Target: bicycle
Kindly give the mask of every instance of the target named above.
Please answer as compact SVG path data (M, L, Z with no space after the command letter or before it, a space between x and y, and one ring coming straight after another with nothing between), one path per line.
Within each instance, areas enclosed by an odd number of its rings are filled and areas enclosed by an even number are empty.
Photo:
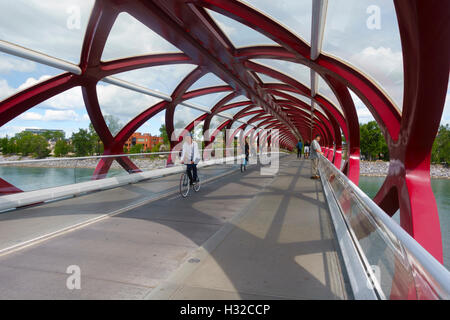
M180 180L180 193L183 198L186 198L188 195L190 190L190 186L188 174L185 170L181 175ZM198 192L199 191L201 186L199 174L198 169L197 170L197 181L193 184L193 188L195 192Z

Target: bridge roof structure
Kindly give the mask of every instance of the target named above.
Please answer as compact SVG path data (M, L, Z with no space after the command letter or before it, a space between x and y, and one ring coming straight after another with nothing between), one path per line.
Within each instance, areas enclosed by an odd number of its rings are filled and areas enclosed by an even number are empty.
M45 104L51 107L48 115L60 116L58 104L70 104L81 99L87 115L104 146L104 155L122 154L124 144L133 133L151 123L164 123L173 147L186 132L199 129L207 136L206 147L223 128L247 134L278 129L280 148L292 151L299 140L310 141L319 133L326 157L357 186L359 179L360 141L359 122L365 113L370 114L380 127L389 148L390 160L389 174L374 200L390 216L400 209L401 226L437 259L443 261L441 233L436 203L430 182L430 153L443 113L447 93L450 64L450 2L438 0L421 1L383 0L377 6L366 0L304 0L288 1L188 0L90 0L73 7L63 1L51 2L39 9L41 26L33 25L25 18L34 5L19 2L1 13L0 36L0 59L14 64L12 57L20 58L22 69L32 60L42 67L42 76L0 97L0 126L6 126L18 119L43 117L33 111ZM93 179L106 177L114 159L128 172L140 171L139 167L128 158L107 158L99 161ZM23 191L0 177L0 193L14 193ZM122 124L113 127L107 119L111 115L119 118ZM343 139L347 148L347 159L343 159ZM10 14L17 16L16 22L6 18Z

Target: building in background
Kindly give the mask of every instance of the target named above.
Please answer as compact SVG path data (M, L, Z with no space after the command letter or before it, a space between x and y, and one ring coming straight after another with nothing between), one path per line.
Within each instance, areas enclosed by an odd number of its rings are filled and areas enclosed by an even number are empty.
M26 132L30 132L34 134L38 134L40 135L48 133L58 133L64 136L65 134L64 130L48 129L42 129L26 128L25 130Z
M163 137L153 136L148 133L140 134L142 133L136 132L135 131L125 143L124 145L127 150L130 150L131 147L138 144L143 145L142 150L143 151L145 151L150 152L153 147L158 144L163 143Z

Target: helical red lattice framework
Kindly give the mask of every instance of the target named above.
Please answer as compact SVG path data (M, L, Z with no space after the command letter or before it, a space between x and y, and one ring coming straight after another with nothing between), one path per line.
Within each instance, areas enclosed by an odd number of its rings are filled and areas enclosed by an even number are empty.
M219 112L237 107L248 106L236 114L233 119L224 122L210 135L210 141L224 127L230 128L236 119L255 114L249 123L262 120L257 127L280 129L280 147L293 150L299 137L309 141L314 133L322 134L325 154L337 167L341 168L341 130L348 143L349 160L343 164L343 171L357 185L359 177L359 126L355 107L349 92L349 87L363 101L378 123L387 141L391 157L389 173L375 200L390 215L400 208L402 226L442 263L442 242L436 202L430 184L430 151L443 111L449 74L450 28L448 17L450 2L439 0L418 1L394 0L403 50L404 76L404 102L401 114L382 91L359 71L336 59L323 54L313 61L310 57L310 47L295 35L266 16L240 2L232 0L196 0L188 1L166 0L96 0L86 32L80 60L81 75L63 73L20 92L0 103L0 126L4 124L36 105L71 88L81 87L86 108L92 123L104 145L106 154L121 154L126 140L142 125L161 110L166 110L166 127L170 136L174 129L173 121L175 108L181 101L214 92L230 92L213 107L211 114L204 114L195 120L204 120L204 130L208 131L213 116ZM146 67L181 63L191 63L199 66L183 79L171 95L172 102L163 101L151 106L128 123L114 137L110 132L101 113L96 90L97 82L106 76ZM159 54L133 57L106 62L100 60L108 36L117 16L121 12L128 13L184 52L173 54ZM320 94L312 97L309 89L291 77L251 61L256 58L279 59L302 64L316 71L328 84L336 96L342 108L342 112ZM279 46L258 46L236 49L206 12L205 8L218 12L259 32L276 42ZM133 172L140 171L132 161L124 157L99 161L93 179L105 177L113 160L117 160L124 169ZM187 91L192 84L209 71L225 81L229 85ZM315 121L311 127L311 106L280 90L301 94L319 104L326 114L314 111ZM22 191L0 178L0 193L11 193ZM262 83L254 72L262 73L281 81L281 83ZM230 104L226 103L242 93L249 101ZM192 129L193 122L186 129Z

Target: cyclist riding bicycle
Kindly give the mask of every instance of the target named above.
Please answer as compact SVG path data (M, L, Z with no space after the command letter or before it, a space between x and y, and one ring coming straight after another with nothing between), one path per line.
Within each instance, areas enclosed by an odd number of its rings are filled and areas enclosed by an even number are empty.
M190 185L192 185L198 181L197 170L197 165L200 160L200 156L197 143L193 142L193 138L191 133L189 133L184 137L184 141L181 158L181 163L187 165L186 171L190 181Z

